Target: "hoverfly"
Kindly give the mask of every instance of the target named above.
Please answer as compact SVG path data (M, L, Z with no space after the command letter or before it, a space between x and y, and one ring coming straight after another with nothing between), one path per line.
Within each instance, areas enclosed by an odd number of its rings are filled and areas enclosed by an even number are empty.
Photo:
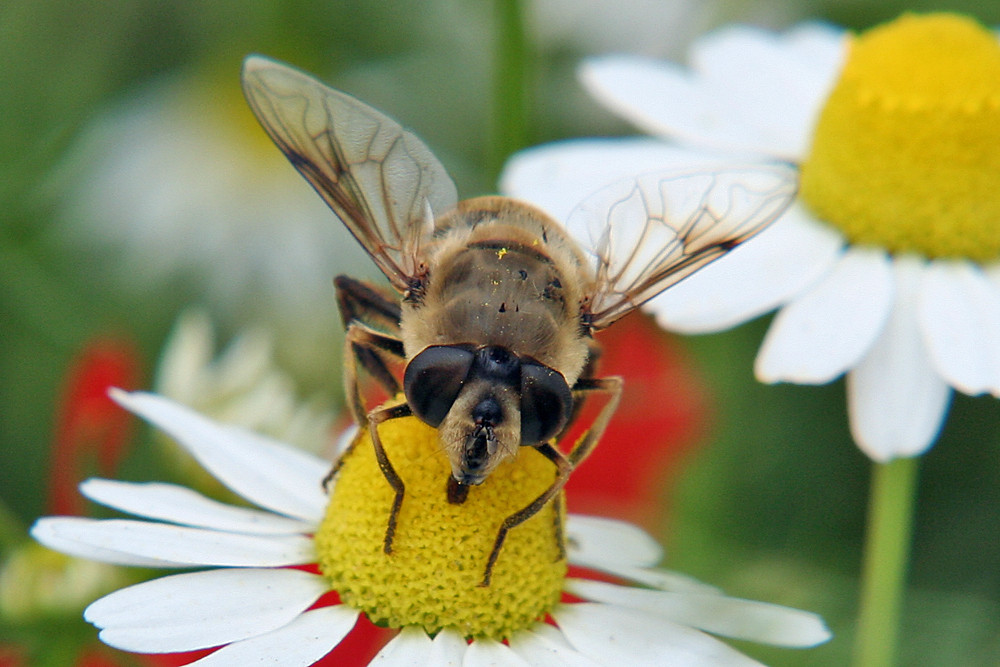
M603 189L580 204L564 226L528 203L493 195L458 202L455 184L425 144L381 112L297 70L259 55L245 59L241 81L251 108L271 138L362 245L399 295L394 301L362 282L341 275L334 282L345 327L345 381L347 401L359 425L367 424L380 468L395 492L383 548L389 555L405 488L381 445L377 427L387 420L414 415L436 429L452 470L447 486L449 500L462 503L470 485L482 484L500 462L515 455L521 446L533 446L556 465L555 482L532 503L503 521L481 582L486 586L507 532L549 503L599 440L620 400L622 379L592 376L596 345L591 336L762 230L782 213L795 196L797 182L791 165L776 164L702 173L652 173ZM553 444L570 422L584 396L601 392L607 398L585 436L566 455ZM403 403L365 411L359 389L358 366L395 396L401 388L388 363L394 358L406 361L402 379Z

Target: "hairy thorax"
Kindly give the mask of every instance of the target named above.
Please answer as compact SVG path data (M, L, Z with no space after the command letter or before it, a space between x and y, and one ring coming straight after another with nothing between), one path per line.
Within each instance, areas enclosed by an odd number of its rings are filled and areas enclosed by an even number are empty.
M430 345L471 344L501 346L521 356L532 358L562 373L572 386L587 358L587 335L580 322L580 298L588 278L582 258L565 237L560 226L536 209L512 200L490 197L464 201L454 213L438 221L438 241L421 299L404 304L401 326L408 359Z

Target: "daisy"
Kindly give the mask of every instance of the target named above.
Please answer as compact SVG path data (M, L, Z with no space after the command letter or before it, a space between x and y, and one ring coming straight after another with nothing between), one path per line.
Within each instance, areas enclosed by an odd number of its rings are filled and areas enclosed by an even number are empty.
M415 419L397 419L380 426L386 451L407 487L390 555L384 552L386 522L393 495L362 433L347 451L328 499L321 484L330 467L325 461L246 430L218 424L155 394L114 392L115 400L171 435L225 485L260 509L221 504L180 486L92 479L80 485L83 494L94 501L145 519L42 518L32 528L33 537L49 547L88 559L140 567L206 568L159 578L117 591L91 604L84 613L107 644L132 652L165 653L221 647L192 665L314 664L349 635L361 613L381 625L400 630L375 659L378 664L618 665L625 659L630 664L759 665L708 634L793 647L811 646L830 638L822 621L812 613L728 597L687 577L653 568L663 555L657 543L632 525L594 517L570 516L561 529L554 503L511 531L496 562L489 587L480 585L499 521L532 498L552 480L552 464L530 448L457 505L446 502L447 461L440 455L435 432ZM569 566L645 585L637 588L581 576L566 577ZM565 534L565 554L557 535Z
M659 138L570 142L526 151L507 164L502 190L531 200L560 217L587 192L620 177L672 165L716 167L753 158L789 160L802 168L798 202L769 230L648 304L662 326L685 333L719 331L778 308L758 355L755 370L761 381L823 384L845 374L853 439L877 463L921 454L936 440L953 391L1000 396L1000 93L1000 46L996 35L967 18L949 14L909 15L855 36L827 26L805 25L779 35L748 27L727 28L699 40L692 49L690 68L628 56L597 57L581 67L583 84L602 104Z

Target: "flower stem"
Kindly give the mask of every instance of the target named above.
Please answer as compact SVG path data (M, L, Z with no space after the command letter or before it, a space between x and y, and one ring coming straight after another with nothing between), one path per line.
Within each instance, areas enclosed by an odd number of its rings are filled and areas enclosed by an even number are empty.
M527 41L524 25L521 0L495 0L494 8L496 25L493 71L492 127L493 131L489 156L489 168L491 179L498 177L507 156L527 145L527 73L529 62L526 51Z
M854 656L854 667L891 667L897 663L897 647L902 603L909 557L919 457L898 459L886 464L874 464L864 560L860 609Z

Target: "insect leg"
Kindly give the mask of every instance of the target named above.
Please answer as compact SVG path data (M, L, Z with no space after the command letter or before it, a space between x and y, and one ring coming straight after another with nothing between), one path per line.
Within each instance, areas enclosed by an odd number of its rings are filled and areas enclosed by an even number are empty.
M399 391L399 385L395 378L387 369L383 355L387 354L400 359L404 358L403 343L396 337L379 332L357 321L352 321L348 326L345 338L345 359L344 374L345 396L354 417L358 424L366 423L366 411L363 406L358 381L358 364L362 365L369 373L373 369L367 365L366 360L374 359L381 371L371 372L372 376L394 397Z
M601 409L588 430L568 455L572 468L578 466L589 454L600 440L620 402L623 386L623 378L616 376L611 376L603 378L580 378L572 388L573 392L600 392L608 394L608 401Z
M403 358L403 349L401 341L391 336L375 331L356 321L351 321L345 337L344 374L345 396L352 414L359 425L365 424L368 418L361 399L357 376L358 364L363 363L358 355L363 352L371 355L385 368L382 355L386 354ZM354 443L342 453L322 482L325 489L336 475L349 452L353 450ZM392 378L396 390L391 395L398 393L398 385ZM386 386L386 391L392 391L392 387Z
M405 488L402 480L395 471L384 450L378 431L378 425L389 420L412 415L412 411L407 403L403 403L393 406L374 409L368 416L369 429L377 461L380 469L395 493L384 539L383 552L390 555L399 513L403 500Z
M392 300L366 283L341 274L334 279L337 301L345 328L353 319L364 323L391 331L398 329L398 324L401 317L401 310L398 300Z
M535 448L557 466L556 480L527 506L505 518L496 536L493 548L488 558L483 578L479 585L481 587L489 586L494 566L507 535L510 530L538 513L564 486L572 470L572 466L568 458L549 443L542 443Z
M568 480L571 473L589 454L599 441L618 405L621 397L623 383L620 377L613 376L605 378L580 378L573 387L573 392L601 392L609 395L608 402L603 406L589 429L569 453L565 455L549 443L540 444L535 448L554 463L557 469L556 478L550 486L527 506L506 518L499 529L486 566L483 579L479 585L484 587L489 585L493 568L509 530L530 518L538 512L559 493ZM564 549L560 522L558 534L560 549ZM561 502L556 507L557 516L561 510Z
M338 305L345 330L349 330L353 323L358 323L369 330L389 332L388 336L399 339L399 322L401 315L399 303L391 300L364 282L345 276L338 276L334 282ZM353 360L361 367L393 396L399 392L398 382L387 366L383 358L373 350L356 346L351 351Z

